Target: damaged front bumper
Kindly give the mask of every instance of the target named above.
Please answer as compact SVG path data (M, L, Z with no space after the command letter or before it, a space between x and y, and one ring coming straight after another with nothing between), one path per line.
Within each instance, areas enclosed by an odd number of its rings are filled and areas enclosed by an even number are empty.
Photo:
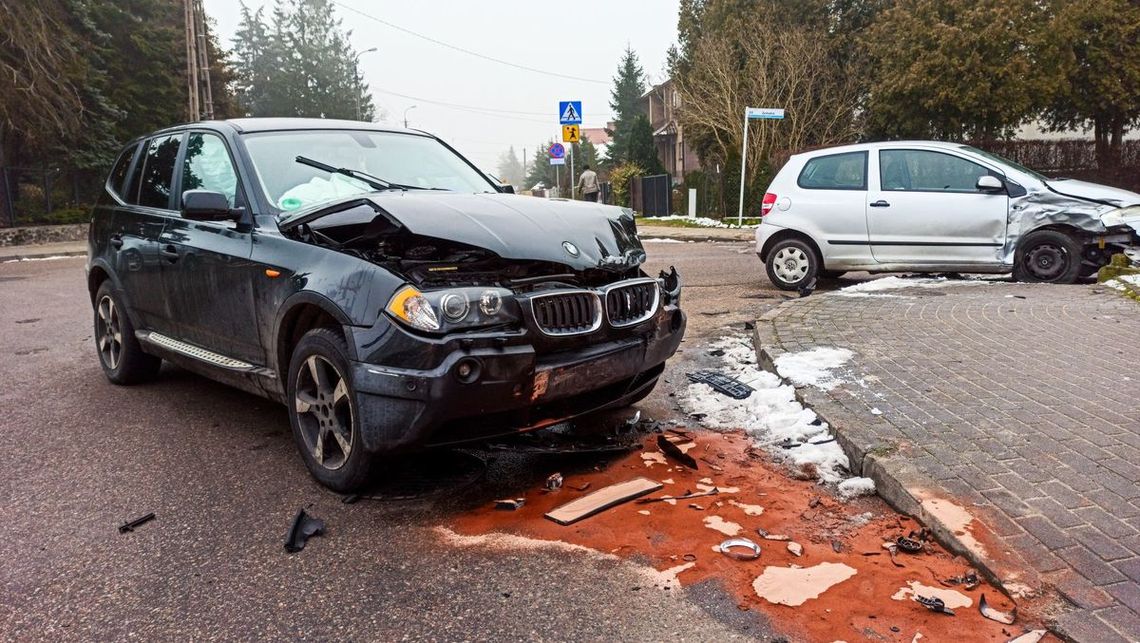
M591 332L565 337L550 336L538 329L527 298L521 298L526 320L521 328L494 332L454 334L440 338L420 337L393 323L355 337L359 360L352 365L363 445L370 452L392 452L414 448L475 441L499 435L544 427L587 413L632 403L648 394L663 371L665 361L678 349L687 322L679 306L680 284L673 273L671 282L663 275L659 303L653 315L631 326L614 326L605 319Z

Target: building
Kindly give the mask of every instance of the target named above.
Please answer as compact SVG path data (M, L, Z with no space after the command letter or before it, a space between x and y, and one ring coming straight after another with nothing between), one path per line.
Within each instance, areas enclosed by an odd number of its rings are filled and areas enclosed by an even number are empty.
M612 142L612 138L609 132L615 127L615 122L608 122L606 127L600 128L581 128L580 133L582 139L588 140L597 150L599 158L608 156L608 149Z
M671 79L649 89L641 98L642 107L654 130L654 139L661 164L672 177L675 182L683 182L685 173L700 169L700 163L696 153L687 147L681 124L677 118L677 112L681 104L681 97Z

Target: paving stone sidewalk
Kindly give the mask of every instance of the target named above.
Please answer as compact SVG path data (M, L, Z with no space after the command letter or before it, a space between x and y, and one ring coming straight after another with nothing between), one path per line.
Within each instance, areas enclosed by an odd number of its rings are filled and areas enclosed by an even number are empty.
M1057 618L1058 631L1079 641L1140 641L1140 305L1098 285L1066 286L970 282L934 288L913 287L876 293L822 293L786 304L758 323L758 339L776 354L822 346L849 348L855 353L842 384L826 392L814 387L806 397L820 413L861 442L862 449L892 449L949 496L982 510L990 528L1075 606Z

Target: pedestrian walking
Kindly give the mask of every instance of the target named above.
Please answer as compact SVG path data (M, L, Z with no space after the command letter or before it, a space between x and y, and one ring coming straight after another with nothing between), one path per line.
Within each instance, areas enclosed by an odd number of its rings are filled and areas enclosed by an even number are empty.
M585 165L579 179L578 186L579 191L583 194L584 201L597 202L600 188L596 173L591 169L589 165Z

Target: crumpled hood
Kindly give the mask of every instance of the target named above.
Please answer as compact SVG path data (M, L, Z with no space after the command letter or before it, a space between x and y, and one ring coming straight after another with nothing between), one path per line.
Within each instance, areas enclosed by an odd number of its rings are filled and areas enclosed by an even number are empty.
M1097 201L1118 207L1122 207L1140 204L1140 194L1126 190L1079 180L1066 179L1062 180L1050 180L1045 182L1051 190L1067 196Z
M506 259L548 261L569 266L576 270L596 268L623 270L640 265L645 259L645 251L637 235L632 212L618 207L591 203L505 194L476 194L452 192L408 190L379 192L363 196L412 233L461 243L486 249Z

